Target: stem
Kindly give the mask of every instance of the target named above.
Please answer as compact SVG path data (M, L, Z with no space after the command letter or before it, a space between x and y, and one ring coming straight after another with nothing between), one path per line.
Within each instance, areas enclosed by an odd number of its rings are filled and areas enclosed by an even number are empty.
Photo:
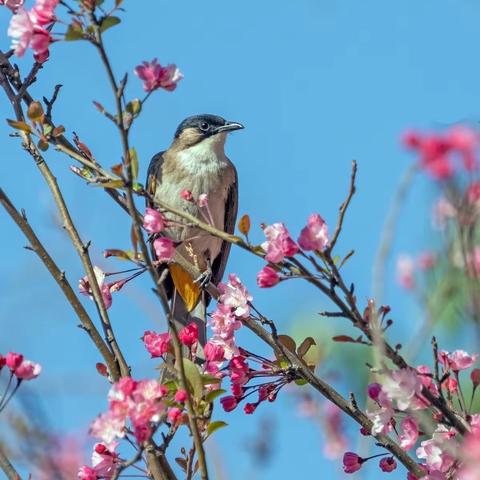
M0 445L0 468L2 469L6 476L8 480L21 480L20 476L13 466L4 452Z

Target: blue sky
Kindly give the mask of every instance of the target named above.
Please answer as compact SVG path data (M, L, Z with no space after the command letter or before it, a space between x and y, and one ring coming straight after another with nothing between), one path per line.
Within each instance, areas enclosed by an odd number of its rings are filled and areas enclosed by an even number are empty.
M258 224L283 221L297 234L311 212L320 212L333 227L337 210L346 193L352 158L359 163L358 189L339 246L339 254L354 248L356 252L345 272L356 283L358 299L366 300L370 292L371 268L384 218L396 185L412 158L400 148L398 138L407 127L438 128L463 120L478 121L480 105L480 65L477 59L480 6L475 0L406 0L394 3L377 0L327 2L322 0L223 2L126 0L122 24L105 35L117 75L131 72L127 91L131 98L141 95L141 85L131 71L140 61L157 57L161 63L176 62L186 76L174 93L158 92L152 96L133 132L132 142L137 149L144 177L150 156L168 146L177 124L188 115L207 112L245 123L246 129L231 136L226 149L239 170L240 212L251 215L254 241L262 240ZM106 385L91 372L98 357L39 261L22 246L26 243L4 212L0 211L2 266L0 290L1 351L17 350L44 364L44 374L30 388L40 394L55 428L64 431L83 432L92 418L105 408ZM217 435L212 449L222 458L226 478L236 480L249 475L252 479L303 478L341 478L337 464L322 460L319 430L292 412L295 402L287 393L276 404L264 406L253 416L246 417L240 411L227 415L217 409L217 415L232 425ZM92 108L92 99L111 106L107 82L93 49L84 43L54 44L51 56L33 90L35 97L49 96L57 82L64 85L55 108L55 120L78 133L104 165L119 163L120 148L112 127ZM18 207L25 208L30 221L73 283L82 275L80 263L60 226L51 197L31 159L21 151L6 125L1 122L2 171L0 184ZM87 186L69 172L69 160L52 151L46 156L62 185L74 218L85 241L91 239L94 260L105 268L119 268L101 257L103 248L128 247L129 222L102 191ZM253 292L257 305L278 323L282 331L289 332L298 321L315 331L327 322L316 314L326 305L318 293L296 281L264 292L255 288L255 275L262 262L234 248L227 271L237 272ZM165 324L145 277L115 297L111 313L119 338L137 377L154 375L154 369L138 339L146 328L163 329ZM429 205L435 189L421 177L408 197L393 253L417 249L421 242L429 242ZM275 422L273 461L262 470L252 466L245 452L263 417ZM394 332L403 343L415 324L416 306L395 288L390 271L386 297L401 323ZM0 101L0 117L13 116L7 100ZM9 14L4 8L0 13L0 31L6 31ZM250 348L261 347L245 332L240 337ZM329 326L335 333L343 333L341 323ZM2 48L8 48L8 40L3 33ZM389 478L405 478L400 471ZM30 56L18 64L29 65Z

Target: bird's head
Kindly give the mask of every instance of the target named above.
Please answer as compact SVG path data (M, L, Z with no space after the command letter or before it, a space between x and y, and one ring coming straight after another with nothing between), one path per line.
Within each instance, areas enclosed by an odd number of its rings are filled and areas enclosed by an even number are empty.
M243 125L237 122L228 121L219 116L207 114L202 114L189 117L182 121L175 132L174 145L180 149L186 149L204 142L212 145L212 147L219 146L223 147L227 134L232 131L245 128Z

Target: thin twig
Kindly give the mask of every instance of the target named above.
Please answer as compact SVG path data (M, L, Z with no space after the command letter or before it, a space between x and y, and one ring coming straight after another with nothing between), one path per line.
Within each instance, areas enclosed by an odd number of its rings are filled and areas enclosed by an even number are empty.
M21 480L20 476L0 446L0 467L3 471L9 480Z

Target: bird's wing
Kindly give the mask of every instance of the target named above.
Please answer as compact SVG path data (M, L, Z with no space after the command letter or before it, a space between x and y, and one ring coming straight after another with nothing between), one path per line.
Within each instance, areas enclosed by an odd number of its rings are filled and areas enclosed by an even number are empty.
M164 152L160 152L153 157L150 162L147 173L147 180L146 182L147 192L154 198L157 185L161 183L162 177L162 168L164 160ZM147 198L147 207L153 208L153 206Z
M235 168L233 166L234 172L234 180L230 186L227 194L227 198L225 208L225 213L224 230L226 233L233 234L235 229L235 225L238 208L238 176ZM221 281L225 270L231 247L231 242L224 241L222 244L221 250L219 254L212 263L212 282L216 285Z

